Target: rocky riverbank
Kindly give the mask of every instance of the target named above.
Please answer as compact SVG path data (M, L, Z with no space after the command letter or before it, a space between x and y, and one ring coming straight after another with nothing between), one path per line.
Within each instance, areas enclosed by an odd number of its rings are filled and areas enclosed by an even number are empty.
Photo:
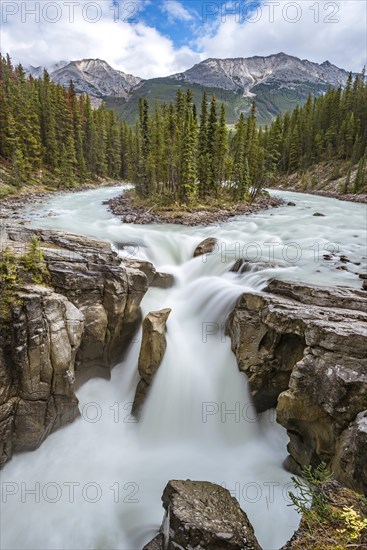
M200 208L180 206L159 208L153 207L149 208L133 204L133 199L126 194L122 195L105 202L113 214L119 217L123 223L146 224L177 224L187 226L209 225L215 223L224 222L236 216L247 214L251 214L265 209L279 207L285 202L277 197L260 196L254 204L237 204L212 208L206 207Z
M286 191L303 194L306 193L311 195L322 196L322 197L335 198L342 201L352 202L366 204L367 202L367 194L351 194L353 193L344 194L336 192L319 190L311 190L303 191L298 188L282 186L280 185L274 188L279 190Z
M7 316L3 315L0 337L0 466L8 461L14 452L36 449L49 434L78 416L78 401L74 393L77 382L97 373L109 378L110 369L131 341L141 320L140 303L155 275L155 268L148 262L122 261L107 242L62 232L25 229L19 226L7 226L2 233L1 245L3 252L7 247L19 261L29 248L30 239L37 236L48 269L49 279L45 285L15 281L15 285L7 299Z
M251 395L259 413L275 406L277 411L277 421L286 428L290 439L288 449L290 456L286 466L299 473L302 466L316 466L323 460L333 472L336 478L345 485L359 492L367 493L367 480L365 464L367 449L366 421L367 413L367 297L364 291L345 288L325 288L274 280L263 293L249 292L242 295L228 321L228 329L239 368L247 376Z
M24 218L24 208L31 206L36 207L46 200L51 196L62 195L72 193L76 193L102 187L112 187L122 185L123 182L108 180L104 180L100 182L85 184L79 187L63 189L50 189L37 191L30 187L21 189L19 194L8 196L5 198L0 198L0 214L2 223L6 222L11 223L23 224L26 220Z
M283 174L277 177L272 186L275 189L294 192L304 193L339 199L345 201L367 203L367 188L365 183L358 193L354 193L355 183L358 169L358 165L354 165L351 170L349 161L335 160L329 161L324 161L305 170L301 170L288 174Z

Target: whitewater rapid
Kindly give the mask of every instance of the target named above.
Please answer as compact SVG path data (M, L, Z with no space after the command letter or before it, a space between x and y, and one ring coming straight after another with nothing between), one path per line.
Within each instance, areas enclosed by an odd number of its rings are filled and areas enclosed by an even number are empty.
M232 492L248 515L263 549L277 549L289 539L298 525L299 517L290 505L291 475L281 468L286 454L287 434L276 422L273 410L258 417L251 404L245 377L240 373L223 328L225 320L239 295L247 289L261 290L273 277L329 285L361 286L358 276L343 270L332 269L322 255L332 252L348 256L356 272L364 270L366 206L331 199L283 192L278 194L296 204L237 218L229 222L208 227L154 226L124 225L101 203L121 192L121 186L52 197L37 207L30 206L27 213L32 226L66 230L109 240L125 255L151 260L159 270L174 274L176 283L170 290L150 289L142 303L143 314L166 307L173 309L167 324L167 350L138 424L131 416L130 410L138 378L137 365L141 335L137 334L124 360L112 370L111 380L92 379L78 390L81 417L72 424L51 435L37 451L15 456L1 472L2 495L0 524L2 549L99 549L138 550L156 534L162 519L161 495L168 479L207 480L222 484ZM228 271L244 250L251 259L270 261L280 266L257 272L237 274ZM192 255L197 244L210 235L219 240L214 254L193 259ZM316 211L323 213L324 217L313 217Z

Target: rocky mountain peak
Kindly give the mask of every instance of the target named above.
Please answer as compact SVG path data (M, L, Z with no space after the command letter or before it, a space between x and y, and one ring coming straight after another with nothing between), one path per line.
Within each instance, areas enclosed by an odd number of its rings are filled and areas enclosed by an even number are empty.
M242 91L244 96L254 95L252 89L261 83L269 85L278 83L282 86L287 87L304 83L310 84L335 86L344 85L348 75L346 71L333 65L328 61L321 64L310 62L281 52L267 56L255 56L247 58L230 58L224 59L210 58L199 63L185 72L172 75L173 79L182 80L188 83L197 84L210 87L217 87L232 91Z
M142 82L142 78L113 69L106 61L99 59L84 59L80 60L72 61L70 63L52 73L52 78L56 83L66 86L72 79L77 92L81 93L85 92L92 96L96 97L113 96L126 98L132 90Z

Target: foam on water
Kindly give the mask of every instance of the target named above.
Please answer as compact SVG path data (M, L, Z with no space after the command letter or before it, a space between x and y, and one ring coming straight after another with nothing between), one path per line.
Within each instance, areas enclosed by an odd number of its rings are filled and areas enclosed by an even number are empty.
M78 390L82 416L72 424L51 435L36 452L17 455L2 471L1 547L5 549L104 549L137 550L154 536L162 520L161 494L169 478L207 480L223 484L230 489L250 518L260 543L266 549L279 548L292 534L300 518L289 505L290 475L282 469L287 440L286 432L276 424L272 410L257 417L250 400L246 379L239 371L224 330L224 323L236 300L247 289L261 290L273 277L324 284L359 285L357 277L344 271L331 270L321 256L331 245L357 263L365 254L365 206L330 199L284 192L280 195L297 203L297 207L285 207L235 219L227 223L203 228L122 225L101 203L121 191L119 187L58 196L50 199L31 213L33 226L67 230L110 240L114 243L130 243L130 253L153 262L160 269L174 274L177 283L169 290L150 289L143 301L143 314L166 307L173 309L167 324L167 350L138 424L129 414L138 378L137 365L141 334L136 337L123 361L112 370L111 381L92 379ZM230 273L228 269L249 242L255 255L260 246L263 261L274 249L274 262L284 267L268 268L260 272ZM219 242L216 254L192 259L194 247L207 236L216 236ZM300 249L301 255L297 262L286 261L283 248L292 241L297 247L288 247L289 254ZM316 210L324 213L326 217L312 217ZM36 496L26 492L36 488Z

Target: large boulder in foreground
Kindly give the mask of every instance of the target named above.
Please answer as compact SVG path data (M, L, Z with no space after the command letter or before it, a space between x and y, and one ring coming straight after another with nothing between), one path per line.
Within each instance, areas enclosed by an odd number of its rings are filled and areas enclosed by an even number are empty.
M263 293L246 293L239 300L228 322L228 329L239 367L248 377L250 391L258 411L277 406L277 421L287 429L290 440L288 447L294 468L310 464L314 466L323 461L335 472L336 478L355 490L367 492L367 483L363 458L366 448L365 418L356 416L367 410L367 298L363 291L345 288L323 288L279 281L273 281ZM351 442L353 438L353 454L346 447L346 441Z
M138 363L138 369L141 379L137 386L132 409L132 414L138 417L148 393L154 377L163 359L166 348L166 324L168 317L171 313L171 309L167 308L162 310L148 313L143 322L142 331L142 340Z
M165 488L162 499L166 513L160 533L152 542L145 546L143 550L176 550L180 548L184 549L233 550L243 550L247 549L262 550L255 537L254 531L244 511L242 511L236 499L230 495L228 490L218 485L208 482L187 480L185 481L170 481Z
M90 376L97 368L109 377L111 368L132 340L141 318L140 302L148 288L148 277L136 266L130 267L112 250L109 243L90 238L63 232L36 230L14 226L3 228L1 245L3 250L8 246L18 258L27 251L28 243L34 235L38 238L48 268L49 276L46 286L19 283L14 290L1 326L0 341L0 466L10 459L13 452L36 449L52 431L72 420L79 414L78 403L75 393L76 378Z

